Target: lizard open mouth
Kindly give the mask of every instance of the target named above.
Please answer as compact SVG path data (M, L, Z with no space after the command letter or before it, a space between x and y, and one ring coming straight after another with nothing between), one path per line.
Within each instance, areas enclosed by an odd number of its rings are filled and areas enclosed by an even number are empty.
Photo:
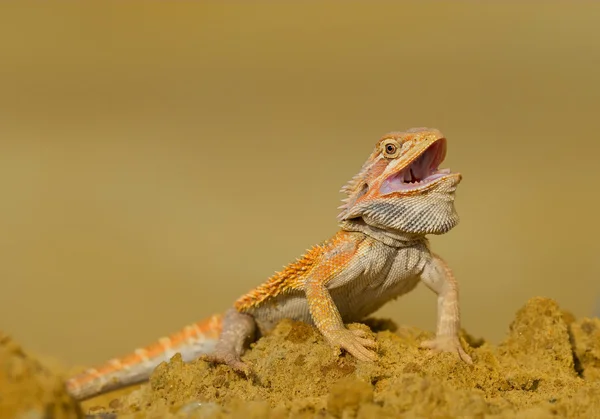
M415 190L425 188L434 182L451 174L450 169L438 169L445 157L446 151L446 140L442 138L433 143L408 165L403 169L387 178L383 183L379 191L384 194L397 191Z

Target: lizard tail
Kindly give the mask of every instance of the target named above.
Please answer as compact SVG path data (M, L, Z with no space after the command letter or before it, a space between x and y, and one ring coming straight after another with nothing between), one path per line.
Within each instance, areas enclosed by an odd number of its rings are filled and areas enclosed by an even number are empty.
M177 353L181 353L184 362L189 362L204 354L211 354L221 332L222 324L222 315L215 315L206 319L187 326L181 330L167 337L160 338L158 341L143 348L139 348L124 357L113 359L98 367L89 369L67 380L66 387L70 395L77 400L82 400L147 380L155 368L163 361L167 361Z

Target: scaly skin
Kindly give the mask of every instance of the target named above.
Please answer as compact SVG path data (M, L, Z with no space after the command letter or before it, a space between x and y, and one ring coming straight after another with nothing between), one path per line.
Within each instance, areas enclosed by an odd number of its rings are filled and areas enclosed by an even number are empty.
M346 329L345 324L360 321L389 301L411 290L421 281L438 295L438 312L436 338L422 343L422 347L438 351L455 352L464 362L473 363L462 347L459 338L460 321L457 283L449 267L440 257L430 251L426 234L444 234L459 222L454 206L454 192L461 179L461 174L438 169L446 154L446 140L437 129L415 128L407 131L387 134L377 142L374 150L359 172L341 191L348 195L338 217L340 231L330 239L310 249L300 258L239 299L223 316L215 316L191 326L150 346L69 379L66 387L74 398L83 399L145 380L159 363L180 352L185 362L198 358L227 364L236 370L248 373L250 369L240 358L249 343L273 328L280 319L289 318L315 325L332 347L343 349L361 361L377 360L376 343L362 331Z

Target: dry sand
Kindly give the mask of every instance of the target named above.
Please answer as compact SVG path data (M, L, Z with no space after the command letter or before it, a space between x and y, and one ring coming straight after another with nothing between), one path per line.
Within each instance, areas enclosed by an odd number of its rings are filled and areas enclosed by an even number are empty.
M26 419L49 418L64 419L82 417L81 410L68 396L63 385L63 375L53 370L28 354L15 342L8 336L0 332L0 418L13 418Z
M178 355L158 367L147 384L84 402L82 410L93 417L152 417L245 418L376 418L444 418L465 417L488 418L600 418L600 319L576 319L561 310L554 300L535 297L517 312L504 341L498 347L464 334L475 365L469 366L452 354L436 354L418 348L419 342L431 336L429 332L410 327L396 327L391 321L373 320L366 322L379 343L380 360L376 363L359 362L347 355L336 356L315 329L303 323L284 321L269 335L259 340L244 356L244 360L253 366L254 376L248 379L221 365L216 366L200 360L185 365ZM76 417L80 414L75 403L69 400L60 386L60 374L53 375L37 361L28 356L9 338L0 339L0 417L38 418L47 417ZM368 328L358 324L351 327Z

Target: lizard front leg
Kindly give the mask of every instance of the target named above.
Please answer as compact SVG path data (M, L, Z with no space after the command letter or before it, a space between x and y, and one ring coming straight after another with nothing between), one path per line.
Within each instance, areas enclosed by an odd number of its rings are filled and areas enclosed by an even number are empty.
M436 337L421 344L422 347L440 351L457 353L462 360L469 364L472 364L472 358L465 352L459 340L460 318L458 298L458 287L457 282L450 268L439 256L432 254L432 259L425 267L421 275L421 280L433 291L437 294L437 324Z
M366 337L366 333L361 330L350 330L345 327L343 323L342 318L329 292L325 286L321 281L311 278L306 281L305 290L307 300L311 316L317 328L331 345L335 347L340 347L345 350L358 359L364 361L373 361L377 359L377 355L370 348L375 348L377 344L373 340Z

